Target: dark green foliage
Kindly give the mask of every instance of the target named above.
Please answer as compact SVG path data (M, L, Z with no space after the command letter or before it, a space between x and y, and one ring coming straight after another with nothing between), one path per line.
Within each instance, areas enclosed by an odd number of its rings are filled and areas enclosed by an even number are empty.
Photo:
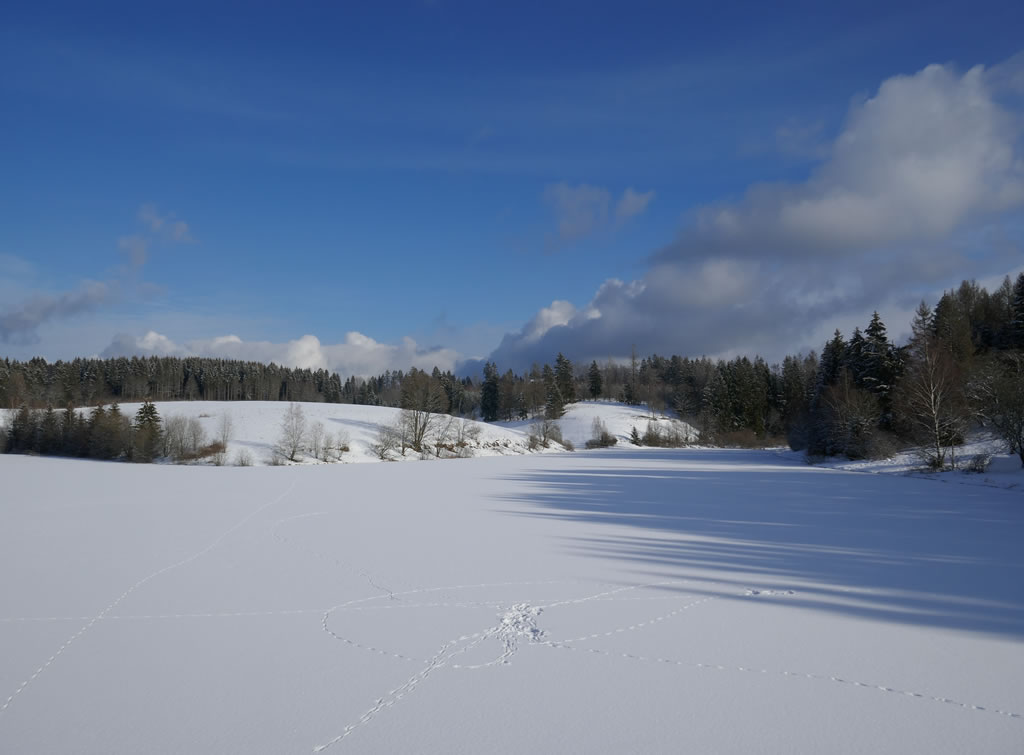
M498 419L500 406L498 369L494 363L487 362L484 367L484 379L481 391L481 415L484 421L491 422Z
M555 381L563 404L574 403L577 399L574 374L572 362L561 353L556 356L555 373Z
M1009 345L1018 349L1024 349L1024 271L1018 275L1013 286L1010 301L1010 309L1013 316L1008 325L1009 335Z
M588 373L588 388L591 399L596 399L600 398L602 394L603 380L600 368L598 366L596 361L592 361Z
M151 402L147 401L139 408L135 418L132 458L136 461L151 462L157 455L162 446L162 421L156 408Z
M549 419L559 419L564 413L564 404L566 403L561 392L556 375L549 365L545 365L542 374L543 383L545 388L545 395L544 416Z

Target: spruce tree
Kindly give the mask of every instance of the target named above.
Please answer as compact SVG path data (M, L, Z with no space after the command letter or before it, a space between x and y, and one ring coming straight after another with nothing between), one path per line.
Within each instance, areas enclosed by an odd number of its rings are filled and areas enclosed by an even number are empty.
M599 399L602 393L603 381L601 371L596 362L593 360L588 373L588 380L589 392L592 399Z
M61 450L61 434L60 421L52 406L48 406L44 413L40 422L39 439L39 453L46 455L58 454Z
M545 364L543 370L543 381L545 388L545 417L549 419L559 419L564 413L564 400L562 395L554 372L549 365Z
M161 419L155 406L147 399L138 411L135 418L135 427L133 453L133 457L136 461L147 462L152 462L157 455L161 446L162 436Z
M575 402L577 398L576 394L574 373L571 361L561 353L556 356L555 377L562 400L564 404Z
M486 362L484 368L484 380L481 390L481 415L484 421L492 422L498 419L500 410L500 387L498 371L494 363Z
M1017 348L1024 348L1024 271L1018 275L1013 287L1011 303L1012 313L1012 320L1010 324L1010 342L1012 347Z

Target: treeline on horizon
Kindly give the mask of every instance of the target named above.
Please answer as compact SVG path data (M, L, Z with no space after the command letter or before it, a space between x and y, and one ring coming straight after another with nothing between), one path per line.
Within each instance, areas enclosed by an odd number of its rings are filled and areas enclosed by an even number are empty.
M1008 276L992 293L971 280L944 294L933 308L922 302L911 325L910 342L895 346L878 314L847 337L837 331L818 353L792 355L773 365L760 357L725 360L652 355L622 363L576 364L560 353L552 365L535 364L522 375L487 362L481 378L459 378L449 371L388 371L373 378L341 377L336 373L243 361L196 357L131 357L48 362L38 357L27 361L0 360L0 407L35 409L41 425L44 409L93 406L123 402L194 400L306 401L379 405L495 420L560 417L566 404L582 398L611 399L673 411L700 431L701 442L724 445L760 445L783 442L812 455L846 455L852 458L887 456L898 447L917 442L931 449L929 462L941 467L975 423L997 431L1024 460L1024 272L1013 283ZM7 450L38 451L37 444L7 443Z

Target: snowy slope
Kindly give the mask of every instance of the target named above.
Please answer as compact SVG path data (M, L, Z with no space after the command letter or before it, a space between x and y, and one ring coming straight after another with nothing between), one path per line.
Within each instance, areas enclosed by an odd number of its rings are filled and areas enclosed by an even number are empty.
M815 468L765 451L622 449L429 463L235 469L0 456L0 752L457 753L585 752L590 753L1017 753L1024 740L1024 508L1017 492Z
M618 438L620 444L629 442L631 431L635 427L642 436L650 421L663 428L675 427L685 436L697 441L697 431L689 425L660 413L653 413L645 407L606 401L582 401L567 405L565 415L558 422L564 438L570 441L578 448L583 448L587 440L593 436L593 422L595 418L600 419L605 425L609 433ZM494 423L503 427L528 432L533 420Z
M237 458L238 451L248 451L255 466L268 463L273 446L281 436L281 424L289 405L285 402L230 402L197 401L193 402L155 402L162 418L175 415L198 418L210 440L215 438L222 415L230 415L233 426L232 439L228 447L228 463ZM393 408L323 403L300 403L307 426L319 421L331 435L344 434L351 450L343 455L343 463L380 461L370 450L381 425L395 424L401 411ZM530 453L525 432L474 421L480 435L472 444L473 456L491 456ZM140 404L121 404L122 412L133 417ZM316 463L306 454L304 463ZM410 452L405 459L413 459L417 456ZM553 447L542 451L562 450Z

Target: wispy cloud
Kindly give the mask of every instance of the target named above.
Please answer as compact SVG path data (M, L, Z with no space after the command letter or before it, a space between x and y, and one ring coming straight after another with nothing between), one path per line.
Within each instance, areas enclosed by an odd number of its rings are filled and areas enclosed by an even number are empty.
M35 341L37 328L48 321L70 317L95 310L110 300L117 287L111 283L85 280L81 282L77 289L55 295L37 294L29 297L18 306L0 315L0 342L29 343Z
M543 200L553 214L556 225L556 232L548 236L548 249L554 248L618 226L643 213L655 195L654 191L639 193L631 187L627 188L613 207L613 196L609 189L584 183L573 186L565 182L546 185L543 194Z
M617 221L624 222L645 212L648 206L655 196L655 192L653 190L643 193L635 191L632 187L628 187L624 192L616 205L615 212L615 217Z
M148 203L141 206L137 215L140 222L146 225L151 232L171 241L186 243L190 243L194 241L190 234L189 224L184 221L177 219L173 213L161 214L155 204Z
M83 280L74 289L62 292L36 291L23 296L12 306L0 313L0 342L28 344L38 341L38 328L46 323L97 310L109 304L126 288L134 288L138 293L153 290L152 285L138 279L138 275L148 260L151 243L155 237L170 243L189 243L193 241L188 224L171 214L161 215L154 204L143 204L137 214L137 220L146 226L148 234L135 234L123 236L118 240L117 247L128 259L128 266L106 281ZM0 256L0 279L27 275L32 268L15 256Z

